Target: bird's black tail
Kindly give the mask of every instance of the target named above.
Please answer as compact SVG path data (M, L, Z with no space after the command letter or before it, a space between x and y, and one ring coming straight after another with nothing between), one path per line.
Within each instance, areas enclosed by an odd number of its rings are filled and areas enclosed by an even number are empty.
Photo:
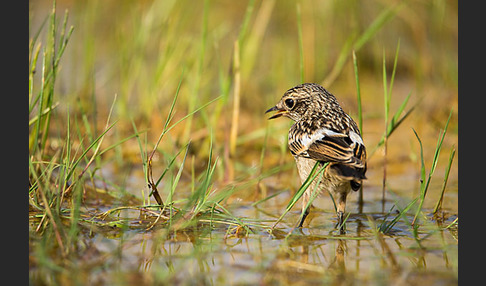
M363 179L366 179L365 173L366 171L366 163L364 168L357 168L353 166L342 164L333 164L331 167L338 175L349 180L351 185L352 190L357 191L361 187L361 183Z

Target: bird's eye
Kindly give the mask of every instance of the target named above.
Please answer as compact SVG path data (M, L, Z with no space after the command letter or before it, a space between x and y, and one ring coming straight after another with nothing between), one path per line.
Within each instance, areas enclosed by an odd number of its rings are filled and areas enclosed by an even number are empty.
M290 109L292 109L293 108L295 103L294 104L294 100L289 98L290 99L286 99L284 102L286 106Z

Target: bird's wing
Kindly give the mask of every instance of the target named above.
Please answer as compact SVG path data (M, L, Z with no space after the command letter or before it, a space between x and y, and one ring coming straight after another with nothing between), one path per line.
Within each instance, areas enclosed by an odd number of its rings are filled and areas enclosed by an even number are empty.
M365 168L365 147L359 134L350 129L341 132L337 132L324 127L310 133L299 132L296 128L289 133L289 147L293 155L301 156L319 161L340 163L352 166L358 168Z

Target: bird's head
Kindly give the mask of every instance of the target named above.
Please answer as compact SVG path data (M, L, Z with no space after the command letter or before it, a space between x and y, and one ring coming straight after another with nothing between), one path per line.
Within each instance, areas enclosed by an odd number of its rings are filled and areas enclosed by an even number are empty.
M267 110L265 113L276 111L274 115L269 118L270 119L278 118L282 116L287 117L297 122L306 117L312 116L313 113L323 112L326 105L335 100L334 96L329 93L320 85L312 83L306 83L294 87L286 91L279 102L274 106Z

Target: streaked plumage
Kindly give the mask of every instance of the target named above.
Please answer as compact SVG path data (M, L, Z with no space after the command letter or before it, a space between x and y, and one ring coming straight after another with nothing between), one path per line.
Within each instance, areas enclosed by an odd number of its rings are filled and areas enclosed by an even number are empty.
M289 130L288 139L288 144L290 151L295 158L301 182L305 181L317 161L322 163L329 162L324 173L324 177L319 185L319 191L328 190L332 195L337 205L338 225L343 226L346 198L351 189L357 191L360 187L366 172L366 150L357 125L350 116L343 111L335 97L321 86L313 83L306 83L292 88L286 91L280 101L266 112L277 111L270 119L284 116L296 121ZM309 199L315 182L307 189L303 196L303 211ZM301 227L307 215L307 211L298 225Z

